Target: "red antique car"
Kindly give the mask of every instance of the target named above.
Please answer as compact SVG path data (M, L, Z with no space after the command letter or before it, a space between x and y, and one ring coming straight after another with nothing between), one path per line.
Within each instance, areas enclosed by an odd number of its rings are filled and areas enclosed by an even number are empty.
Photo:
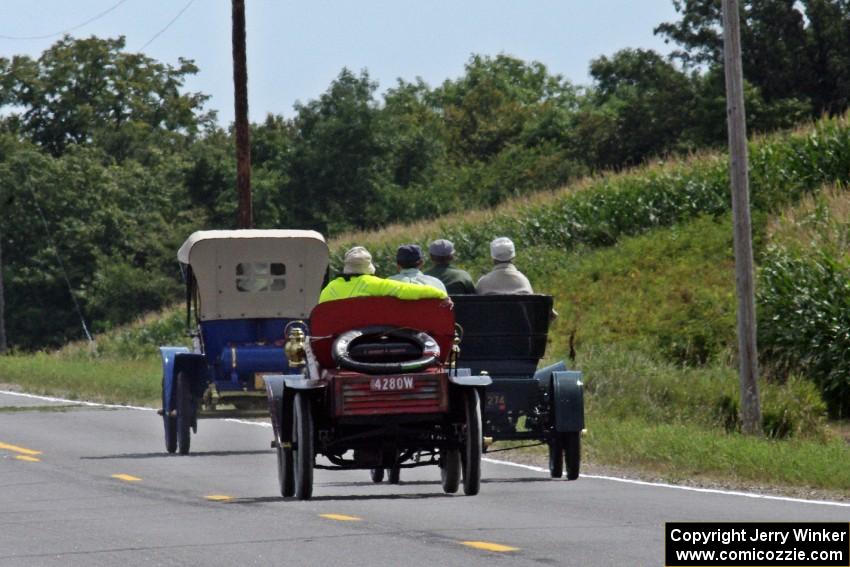
M404 301L383 296L332 301L315 306L307 323L288 325L286 351L290 367L303 364L302 373L266 377L282 497L311 498L314 468L339 469L371 469L373 481L380 482L387 470L391 483L398 483L401 469L435 464L440 468L443 491L454 494L462 483L464 494L473 495L479 493L482 444L481 400L483 388L491 383L487 375L472 376L468 369L455 368L459 341L455 333L454 314L450 306L438 300ZM317 464L316 455L322 455L326 460Z

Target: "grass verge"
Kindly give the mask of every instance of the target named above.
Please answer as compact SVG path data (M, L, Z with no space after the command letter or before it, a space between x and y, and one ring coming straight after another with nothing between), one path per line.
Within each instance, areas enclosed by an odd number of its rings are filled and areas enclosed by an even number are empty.
M136 359L110 358L71 358L42 353L30 355L11 355L0 357L0 384L13 384L32 394L57 396L73 400L84 400L124 404L158 406L161 394L161 360L157 357L148 357Z
M618 474L625 470L629 475L678 484L777 492L806 497L850 500L850 444L836 435L827 440L800 439L780 440L748 437L737 433L726 434L696 425L677 423L652 423L640 418L621 419L608 416L588 415L588 429L582 440L583 458L583 473L598 469L605 471L613 468ZM492 454L495 458L527 462L546 468L547 449L545 445ZM505 448L510 445L497 443L493 449Z
M752 438L738 434L719 435L714 431L687 424L648 423L640 419L618 419L599 417L591 425L585 440L586 456L589 461L649 470L675 482L698 478L716 479L721 478L746 484L761 483L836 491L850 498L850 447L840 439L821 441L804 439L778 440Z

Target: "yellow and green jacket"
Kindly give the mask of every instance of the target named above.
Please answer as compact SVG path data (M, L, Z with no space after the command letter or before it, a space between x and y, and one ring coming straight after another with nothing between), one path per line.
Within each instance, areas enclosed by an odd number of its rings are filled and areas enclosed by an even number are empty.
M446 298L447 294L442 290L426 285L415 284L387 279L367 274L361 275L340 276L329 282L320 294L319 303L356 297L381 296L395 297L404 300L430 299L428 298L441 299Z

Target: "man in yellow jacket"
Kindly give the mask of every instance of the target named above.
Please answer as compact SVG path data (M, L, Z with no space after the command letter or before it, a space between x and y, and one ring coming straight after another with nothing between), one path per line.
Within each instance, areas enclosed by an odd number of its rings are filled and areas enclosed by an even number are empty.
M377 296L387 296L405 300L428 299L448 299L446 292L430 286L385 279L373 275L375 271L371 255L364 247L358 246L347 251L344 260L343 275L330 281L320 294L319 303L356 297Z

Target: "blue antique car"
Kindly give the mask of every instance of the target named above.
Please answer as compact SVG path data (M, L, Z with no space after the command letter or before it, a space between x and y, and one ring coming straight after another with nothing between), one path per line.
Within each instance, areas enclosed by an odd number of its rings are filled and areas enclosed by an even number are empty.
M162 380L162 414L166 451L188 454L192 432L197 432L198 418L233 417L259 417L268 415L264 377L268 374L287 374L292 372L284 349L287 326L305 320L317 302L327 272L328 248L322 235L314 231L296 230L214 230L194 232L180 248L177 255L185 277L186 289L187 324L192 330L194 347L161 346L163 375Z

